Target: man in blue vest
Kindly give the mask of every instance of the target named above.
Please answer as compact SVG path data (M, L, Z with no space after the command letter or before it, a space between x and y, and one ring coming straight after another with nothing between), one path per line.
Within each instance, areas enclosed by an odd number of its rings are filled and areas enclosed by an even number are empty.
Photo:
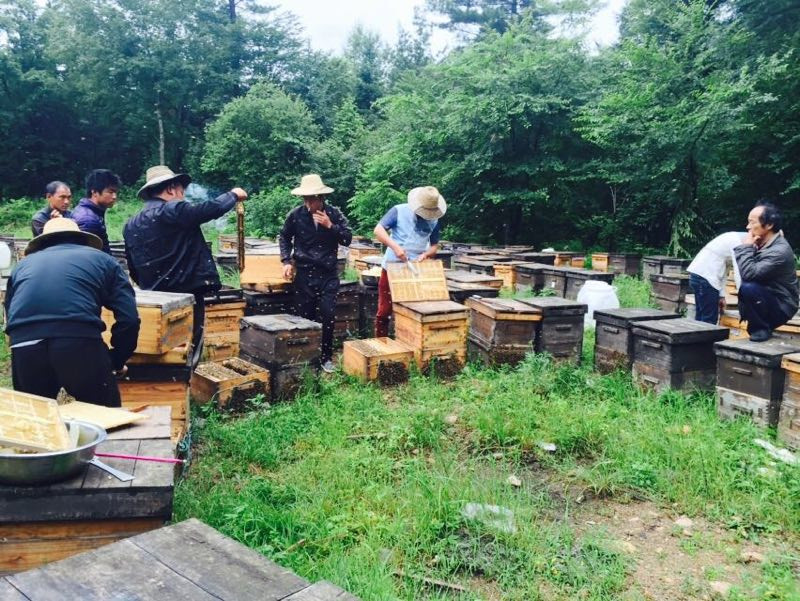
M386 213L374 229L375 237L387 247L382 264L382 270L378 287L378 307L376 316L375 337L388 337L389 323L392 312L392 302L386 267L387 263L397 261L423 261L436 255L440 236L440 225L439 220L446 212L446 202L435 187L427 186L412 189L408 194L406 203L394 206Z

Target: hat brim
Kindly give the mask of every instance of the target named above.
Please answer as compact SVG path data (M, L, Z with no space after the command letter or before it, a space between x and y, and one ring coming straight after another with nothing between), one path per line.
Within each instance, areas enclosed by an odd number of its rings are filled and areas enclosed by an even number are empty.
M443 197L439 195L436 208L430 208L422 207L419 197L422 188L416 188L409 191L407 198L408 203L415 214L427 220L432 220L441 218L446 213L447 205Z
M192 182L191 178L188 174L180 173L178 174L161 176L147 182L139 189L137 196L142 199L146 198L146 192L148 189L160 184L174 180L179 180L185 189Z
M59 231L39 235L31 240L28 244L25 251L26 256L43 249L57 244L70 242L80 244L91 247L97 250L103 250L103 241L97 236L88 232L78 231Z
M311 196L324 195L329 194L334 192L334 189L323 185L324 186L313 188L307 188L299 187L292 190L290 194L297 196Z

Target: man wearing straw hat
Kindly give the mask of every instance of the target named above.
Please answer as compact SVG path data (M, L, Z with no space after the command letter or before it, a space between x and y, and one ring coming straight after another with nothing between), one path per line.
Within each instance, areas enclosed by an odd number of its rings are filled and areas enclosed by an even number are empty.
M435 256L437 252L440 233L439 219L445 214L447 207L444 199L436 188L431 186L413 188L408 194L406 203L394 206L386 213L374 229L374 234L379 241L387 247L382 263L382 270L378 287L378 306L376 315L375 330L376 337L388 336L390 318L392 314L392 300L386 268L387 263L395 261L422 261Z
M297 315L316 321L321 321L322 327L321 353L320 357L322 369L329 373L335 370L332 360L336 297L339 286L337 263L339 245L349 246L352 240L352 234L346 218L338 209L325 203L325 197L334 191L323 183L319 174L311 174L302 176L300 186L292 190L290 194L302 197L304 203L288 213L279 237L281 260L284 266L284 277L290 281L294 276L295 310Z
M54 399L62 387L77 400L112 407L121 406L115 374L124 375L126 363L136 348L140 323L132 287L117 261L102 251L102 240L94 234L82 232L73 220L65 218L47 220L42 233L28 243L25 259L18 264L9 280L4 305L7 318L6 332L10 339L13 385L17 390ZM116 321L111 329L111 349L107 347L101 336L106 327L100 316L102 307L110 308Z
M146 181L137 194L144 202L144 207L125 224L123 233L129 269L132 279L144 290L191 293L194 297L192 366L196 366L201 356L205 314L204 307L204 296L206 292L217 290L222 286L216 265L200 228L201 224L221 217L233 208L237 202L247 199L247 193L238 186L212 200L203 202L186 202L185 192L192 179L185 173L174 173L168 166L160 165L149 168L146 173Z

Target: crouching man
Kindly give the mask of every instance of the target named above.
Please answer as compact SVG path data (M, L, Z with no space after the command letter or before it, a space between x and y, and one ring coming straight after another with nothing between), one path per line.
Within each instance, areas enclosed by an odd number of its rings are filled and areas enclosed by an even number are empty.
M742 280L738 295L740 318L747 321L750 341L761 342L770 338L774 329L786 323L797 313L799 296L795 257L792 249L781 232L782 217L777 207L769 203L759 203L749 212L746 235L739 246L733 249Z

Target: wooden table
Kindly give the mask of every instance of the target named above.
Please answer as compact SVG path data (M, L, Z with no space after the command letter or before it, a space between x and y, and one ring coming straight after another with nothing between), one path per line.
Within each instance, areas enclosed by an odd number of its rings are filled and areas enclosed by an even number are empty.
M356 597L326 581L312 584L254 551L226 537L198 520L191 519L175 525L149 532L39 568L0 579L0 601L52 601L66 599L86 601L117 599L145 601L181 600L202 601L359 601Z
M132 481L124 482L91 465L80 475L70 480L47 486L0 486L0 574L22 571L143 532L160 527L171 518L174 486L174 464L101 458L106 464L136 476ZM149 407L144 411L150 416L136 425L110 432L108 440L98 447L99 452L166 457L173 457L173 447L170 441L170 416L168 407Z

